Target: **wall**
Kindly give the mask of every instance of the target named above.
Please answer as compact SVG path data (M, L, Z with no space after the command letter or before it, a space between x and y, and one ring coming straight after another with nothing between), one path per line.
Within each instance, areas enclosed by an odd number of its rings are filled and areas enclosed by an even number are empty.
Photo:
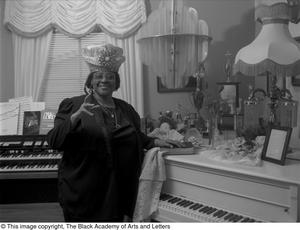
M255 29L254 16L254 0L184 0L186 6L195 8L198 12L199 18L205 20L209 26L211 35L213 39L209 48L209 52L206 66L208 77L207 77L209 89L215 92L217 88L216 82L224 81L226 80L224 71L225 57L224 55L227 50L231 52L233 59L238 50L251 42L254 38ZM171 110L175 110L178 104L180 104L190 111L194 111L191 101L191 93L157 93L156 78L149 68L145 67L144 72L144 89L145 111L145 115L149 115L153 118L157 118L160 111ZM236 77L241 82L240 87L241 96L244 98L248 96L248 84L254 84L254 79L248 78L242 78ZM159 7L160 0L150 0L153 11Z
M207 68L209 89L216 90L216 82L225 80L224 68L225 60L225 54L228 49L235 57L236 52L242 47L250 43L254 38L254 0L184 0L187 6L195 8L198 12L199 18L204 20L208 23L213 40L209 48L209 52L206 66ZM191 101L191 93L157 93L156 78L149 70L146 66L144 69L144 88L145 114L154 118L158 117L159 111L172 110L176 109L179 102L186 110L194 111ZM0 0L0 62L0 101L4 101L13 96L13 64L12 51L11 34L7 29L3 27L4 1ZM237 79L242 82L240 92L243 98L247 96L247 84L253 83L253 79L247 78L241 78ZM157 9L161 0L149 0L153 10Z
M5 1L1 0L0 1L0 102L4 102L6 101L14 95L14 83L13 79L14 77L13 66L12 43L11 34L3 25L4 11Z

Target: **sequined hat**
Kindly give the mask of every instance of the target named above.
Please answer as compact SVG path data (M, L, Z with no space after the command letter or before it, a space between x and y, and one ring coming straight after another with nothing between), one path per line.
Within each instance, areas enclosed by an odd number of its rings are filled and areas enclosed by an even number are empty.
M111 44L106 44L104 45L94 45L88 46L82 49L82 55L89 67L91 72L97 71L108 72L118 72L119 68L124 61L125 61L125 57L123 55L123 49L119 47L115 46Z

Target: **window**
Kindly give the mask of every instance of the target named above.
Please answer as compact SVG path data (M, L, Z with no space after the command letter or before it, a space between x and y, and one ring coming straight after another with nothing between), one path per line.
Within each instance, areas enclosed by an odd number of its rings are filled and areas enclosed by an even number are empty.
M71 38L61 33L54 32L52 38L48 61L48 65L44 79L41 88L39 101L45 101L47 109L57 109L60 102L65 98L83 94L83 86L89 71L88 67L81 56L81 48L87 45L93 44L98 45L105 43L105 38L104 33L92 33L79 39L77 38Z

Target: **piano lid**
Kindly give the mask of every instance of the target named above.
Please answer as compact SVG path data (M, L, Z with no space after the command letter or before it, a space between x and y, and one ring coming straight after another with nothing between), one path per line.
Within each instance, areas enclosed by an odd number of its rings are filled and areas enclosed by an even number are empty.
M286 163L284 166L279 165L271 163L272 162L263 161L261 166L248 166L240 164L234 163L224 163L208 159L202 155L200 150L196 154L192 155L169 155L165 156L166 164L175 164L188 166L196 169L201 167L205 167L219 170L241 174L251 176L268 179L300 185L300 161L294 160L287 158ZM293 154L300 155L300 151L299 150Z

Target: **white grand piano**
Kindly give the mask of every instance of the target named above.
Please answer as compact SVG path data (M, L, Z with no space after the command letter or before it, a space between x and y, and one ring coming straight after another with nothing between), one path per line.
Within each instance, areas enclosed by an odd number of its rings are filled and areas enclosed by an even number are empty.
M154 220L164 222L300 222L300 150L288 155L284 166L278 165L264 160L262 166L255 167L237 164L223 163L208 159L203 157L198 154L192 155L170 155L165 157L167 179L164 183L157 213L154 217Z

